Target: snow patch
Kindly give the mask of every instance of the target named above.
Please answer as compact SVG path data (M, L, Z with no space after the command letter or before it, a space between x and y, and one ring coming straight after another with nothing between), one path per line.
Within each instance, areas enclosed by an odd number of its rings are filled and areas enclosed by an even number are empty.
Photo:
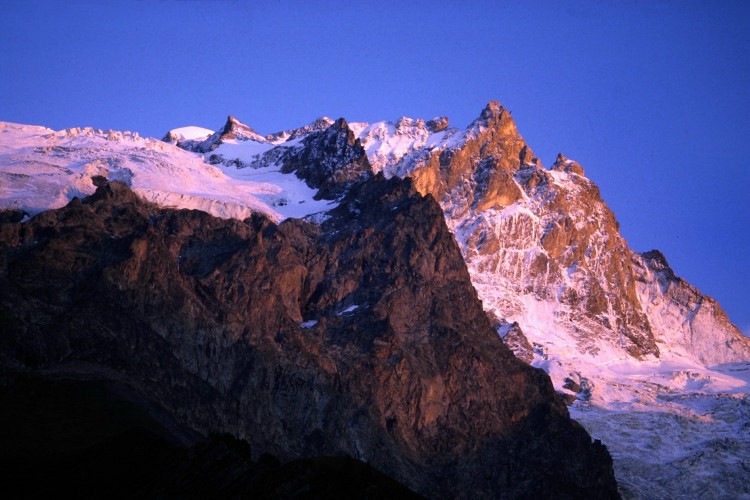
M336 315L340 316L349 313L353 312L354 311L360 307L359 305L352 305L341 311Z

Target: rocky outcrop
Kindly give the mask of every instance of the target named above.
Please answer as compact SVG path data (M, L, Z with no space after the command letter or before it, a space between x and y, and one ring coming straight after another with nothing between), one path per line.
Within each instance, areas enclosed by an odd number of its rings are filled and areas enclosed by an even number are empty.
M370 178L372 171L369 162L359 140L355 138L344 119L340 118L324 130L310 134L302 140L303 147L289 150L279 161L282 165L281 171L285 173L294 173L311 187L319 190L316 199L335 199L344 194L353 183Z
M380 178L354 184L322 225L291 219L277 226L261 215L242 221L216 219L202 212L164 209L143 202L121 183L101 185L94 196L42 214L25 223L6 222L0 247L0 314L4 327L0 348L3 370L87 373L124 382L183 425L200 433L225 432L248 441L254 453L269 452L283 460L344 453L369 464L423 494L434 497L616 497L610 455L570 418L545 373L518 361L500 341L477 299L461 255L435 201L417 194L410 181Z
M179 142L181 142L181 138L177 134L172 131L168 131L165 135L161 140L165 142L173 144L178 145Z
M441 117L436 117L426 122L426 126L429 132L434 133L440 132L447 129L449 125L449 121L448 117L440 116Z
M43 377L4 373L0 378L0 438L4 444L0 451L0 476L5 496L11 498L47 498L51 497L110 498L287 498L301 491L313 498L422 498L364 463L347 457L315 457L282 464L276 457L265 453L254 461L248 443L227 434L213 434L203 438L170 423L171 417L144 403L127 385L110 381L70 379L61 374Z
M310 133L322 131L330 127L335 122L327 117L320 117L309 124L302 127L270 134L266 136L266 139L271 142L278 143L285 141L290 141L310 134Z

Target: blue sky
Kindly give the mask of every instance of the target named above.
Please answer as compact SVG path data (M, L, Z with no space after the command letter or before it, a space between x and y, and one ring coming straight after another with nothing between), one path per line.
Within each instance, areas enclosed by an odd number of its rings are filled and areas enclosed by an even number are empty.
M509 108L526 140L548 167L559 151L580 162L614 211L631 246L638 251L660 248L678 274L721 302L733 322L750 334L750 74L750 1L696 1L446 2L392 2L200 1L196 0L43 2L8 0L0 2L0 120L43 125L56 129L77 126L131 130L160 138L168 129L189 124L217 128L232 113L264 134L301 125L323 115L361 121L448 115L453 126L465 127L492 98Z

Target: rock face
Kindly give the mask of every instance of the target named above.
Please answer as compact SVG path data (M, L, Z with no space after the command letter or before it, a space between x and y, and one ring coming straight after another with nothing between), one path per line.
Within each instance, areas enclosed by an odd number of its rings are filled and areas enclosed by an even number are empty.
M342 117L325 129L310 134L302 140L302 147L293 149L279 159L282 166L281 171L285 173L294 172L299 178L304 179L309 187L318 189L317 198L334 199L344 194L354 182L369 178L372 172L367 157L359 139L356 138Z
M659 338L670 339L670 349L678 351L707 366L740 362L750 360L750 342L729 319L716 301L682 279L676 276L662 253L655 250L641 254L633 254L632 259L637 281L636 286L639 298Z
M443 208L449 225L454 231L485 306L499 318L517 321L523 328L550 329L558 327L570 330L579 352L596 354L602 341L615 346L637 358L659 353L649 322L638 300L627 244L620 235L615 217L600 197L599 189L583 175L583 167L561 155L550 172L544 168L520 135L508 111L496 102L491 102L458 140L443 143L421 156L405 156L398 161L409 164L409 174L420 192L433 194ZM549 315L540 315L535 304L549 304L555 311ZM502 299L496 296L498 289L505 290Z
M0 236L0 317L4 326L0 347L3 370L84 373L125 383L187 427L201 433L226 432L248 441L254 453L270 452L284 461L304 457L345 454L370 464L418 492L433 497L617 497L611 461L605 448L569 419L566 407L557 397L546 374L516 359L499 339L475 294L458 248L436 202L417 193L410 181L378 178L355 183L322 224L290 219L277 226L261 215L242 221L216 219L203 212L165 209L146 203L119 182L100 185L93 196L41 214L24 224L6 218Z
M91 498L288 498L301 491L314 498L422 498L364 463L346 457L316 457L283 464L267 453L254 461L248 443L226 434L213 434L203 438L175 425L170 416L153 408L144 408L144 402L125 385L110 381L82 381L61 376L49 377L4 374L0 379L0 400L3 410L0 420L0 438L4 444L0 452L0 473L4 495L13 498L44 498L66 496Z

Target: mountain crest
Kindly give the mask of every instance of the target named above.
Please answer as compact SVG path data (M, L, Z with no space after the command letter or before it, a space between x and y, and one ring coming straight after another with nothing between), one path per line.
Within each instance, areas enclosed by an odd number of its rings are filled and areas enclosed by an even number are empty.
M750 343L731 322L717 302L674 274L662 252L635 253L623 238L615 216L578 163L559 153L549 170L543 167L518 131L509 110L492 100L466 129L448 128L448 118L387 120L370 124L322 118L306 126L263 137L233 116L208 141L203 130L176 129L170 137L181 148L208 154L193 155L167 144L148 140L112 142L85 130L59 131L0 124L0 158L7 166L4 206L35 212L76 196L63 213L71 251L67 263L56 253L45 263L67 272L75 265L88 265L80 251L97 233L107 263L115 257L134 261L104 276L110 280L127 273L143 281L133 289L147 294L155 272L172 272L153 300L177 300L162 310L175 312L173 347L187 350L172 361L206 367L197 357L212 351L190 343L207 335L181 327L183 312L196 314L191 326L203 325L216 300L201 309L182 308L187 288L177 285L181 276L200 281L200 298L217 291L237 315L229 328L223 316L215 332L232 331L233 340L262 331L270 353L299 344L303 357L291 359L295 367L312 367L310 354L332 355L321 367L341 391L337 363L353 359L337 351L346 341L366 348L352 370L383 362L382 377L360 377L366 390L394 389L370 400L380 404L372 422L385 436L370 451L399 438L411 446L419 436L434 436L437 456L454 445L437 426L457 423L461 437L476 437L455 405L465 403L467 417L476 413L477 394L499 390L495 382L471 387L428 367L466 367L491 351L481 346L469 353L456 350L474 343L459 339L451 322L469 312L470 290L475 290L491 323L477 307L466 331L489 331L485 342L502 341L527 362L550 373L555 389L576 403L570 411L592 420L598 411L616 411L603 417L613 444L628 445L616 430L640 428L631 438L642 444L644 433L656 434L672 415L690 419L691 436L743 434L736 410L747 403L747 368L721 366L750 360ZM17 258L22 236L31 253L44 248L35 241L49 232L51 212L19 225L23 212L0 214L0 240L5 238L9 257L0 257L0 269L29 284L28 277L56 278ZM329 414L310 387L319 386L319 375L300 378L297 371L286 387L303 387L292 409L304 411L284 428L307 433L310 412L320 411L322 429L299 438L301 443L323 443L321 436L337 441L341 428L327 424ZM223 391L232 381L217 371L235 366L244 381L255 360L219 357L219 364L200 375L202 381L215 381ZM353 441L323 451L362 450L358 429L367 423L352 413L340 416ZM44 321L27 328L49 328L53 359L68 359L72 344L57 344L59 324ZM718 432L701 420L708 408L730 408L731 425ZM709 452L700 463L720 462L728 447L696 448L694 439L678 453ZM223 224L195 210L167 211L138 203L142 197L163 207L196 208L236 220ZM486 371L494 355L478 363L469 381L508 380ZM630 466L621 461L624 478L638 476L651 465L638 457ZM474 288L444 281L449 271L465 273L465 262ZM402 401L415 403L415 408L394 413L393 394L404 389ZM406 363L413 363L420 381L408 385L402 377ZM107 299L95 316L121 303L83 287L82 292ZM162 253L148 273L139 261L156 257L152 244L161 246ZM689 472L693 460L670 460L669 468ZM441 342L440 358L430 358L427 341ZM34 290L63 290L62 299L69 300L67 288L51 283ZM293 219L277 226L254 213L264 211L276 220ZM222 273L255 264L233 280ZM93 175L99 189L83 203L78 198L94 191L89 181ZM142 222L133 236L126 235L135 216ZM255 409L258 392L249 391L248 408ZM489 424L501 414L493 410L484 413ZM77 325L70 322L66 334L79 335ZM451 240L459 245L463 260L448 245ZM744 437L732 449L750 449ZM249 436L272 444L273 435ZM48 318L61 317L58 309L50 308ZM38 351L35 339L24 357ZM265 371L261 380L273 381L273 372ZM274 413L259 426L280 420ZM125 198L129 185L139 198ZM260 316L267 303L273 317ZM82 237L81 221L92 227ZM381 283L383 295L370 294ZM403 357L402 348L417 349ZM88 280L97 287L107 280ZM155 228L168 231L162 238Z

